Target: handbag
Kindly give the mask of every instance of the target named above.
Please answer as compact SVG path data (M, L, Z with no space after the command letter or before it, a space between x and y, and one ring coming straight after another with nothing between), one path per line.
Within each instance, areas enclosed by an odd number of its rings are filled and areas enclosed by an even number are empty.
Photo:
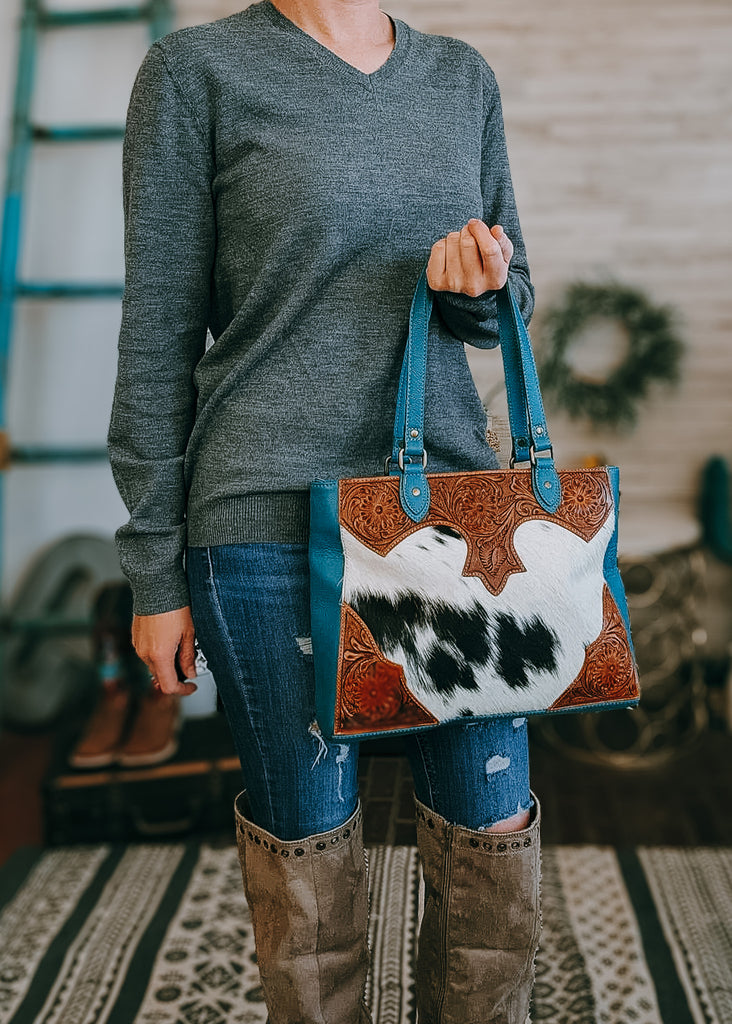
M344 741L425 730L449 722L499 716L578 712L637 706L640 692L625 592L617 564L619 469L614 466L556 470L530 338L508 283L496 293L500 345L504 367L512 445L509 469L428 473L423 431L427 338L433 298L424 267L415 287L397 397L393 447L382 475L314 481L310 489L310 597L317 723L325 734Z

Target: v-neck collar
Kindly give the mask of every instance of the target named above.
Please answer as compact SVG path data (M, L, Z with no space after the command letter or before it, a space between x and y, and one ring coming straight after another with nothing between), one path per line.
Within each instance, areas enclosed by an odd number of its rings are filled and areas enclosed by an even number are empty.
M404 61L410 45L410 27L404 21L387 14L395 28L395 44L385 62L371 73L367 73L345 60L295 23L280 11L271 0L260 0L256 5L271 22L290 34L293 38L297 38L317 56L336 70L354 77L367 85L384 80L396 71Z

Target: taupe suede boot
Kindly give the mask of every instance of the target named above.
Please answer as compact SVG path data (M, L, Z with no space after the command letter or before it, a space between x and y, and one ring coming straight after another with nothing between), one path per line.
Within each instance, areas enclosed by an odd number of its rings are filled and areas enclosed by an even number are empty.
M541 932L540 880L540 804L534 792L530 823L525 829L503 833L476 831L449 823L415 798L417 837L425 884L424 912L419 935L416 975L417 1024L527 1024L535 973L535 958Z
M295 841L282 841L246 818L249 811L245 789L234 800L237 844L245 894L251 915L259 970L270 1024L371 1024L371 1017L363 996L370 960L367 935L369 909L367 864L364 852L361 802L348 820L338 828Z

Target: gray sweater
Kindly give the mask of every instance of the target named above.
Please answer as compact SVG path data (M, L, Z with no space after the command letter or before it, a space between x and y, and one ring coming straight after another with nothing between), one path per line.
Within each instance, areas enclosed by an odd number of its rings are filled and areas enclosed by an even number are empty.
M108 448L114 479L131 517L114 533L122 569L131 584L136 615L184 608L189 602L184 547L256 541L305 543L308 533L308 488L313 479L379 474L390 448L398 378L413 291L435 241L476 217L502 224L514 246L509 281L527 323L535 302L509 172L499 91L492 70L478 50L457 38L421 32L395 17L396 44L385 63L370 75L354 68L288 19L268 0L262 0L225 18L171 32L149 46L131 89L123 148L125 285ZM487 349L498 344L494 291L477 297L435 291L429 338L425 439L431 471L495 468L497 461L485 438L486 417L467 364L464 343Z

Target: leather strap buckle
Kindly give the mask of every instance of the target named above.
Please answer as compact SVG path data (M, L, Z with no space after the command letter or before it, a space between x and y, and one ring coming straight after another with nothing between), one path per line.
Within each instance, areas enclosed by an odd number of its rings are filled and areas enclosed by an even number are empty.
M536 449L532 443L529 450L529 460L532 466L536 466ZM515 451L513 452L509 460L509 467L514 468L516 462ZM542 454L547 453L548 457L553 458L553 446L550 445L548 449L542 450ZM524 462L528 460L520 460Z
M404 470L405 449L401 448L398 453L398 463L400 470ZM427 465L427 453L425 449L422 450L422 469L424 470ZM410 465L413 460L413 456L406 456Z

